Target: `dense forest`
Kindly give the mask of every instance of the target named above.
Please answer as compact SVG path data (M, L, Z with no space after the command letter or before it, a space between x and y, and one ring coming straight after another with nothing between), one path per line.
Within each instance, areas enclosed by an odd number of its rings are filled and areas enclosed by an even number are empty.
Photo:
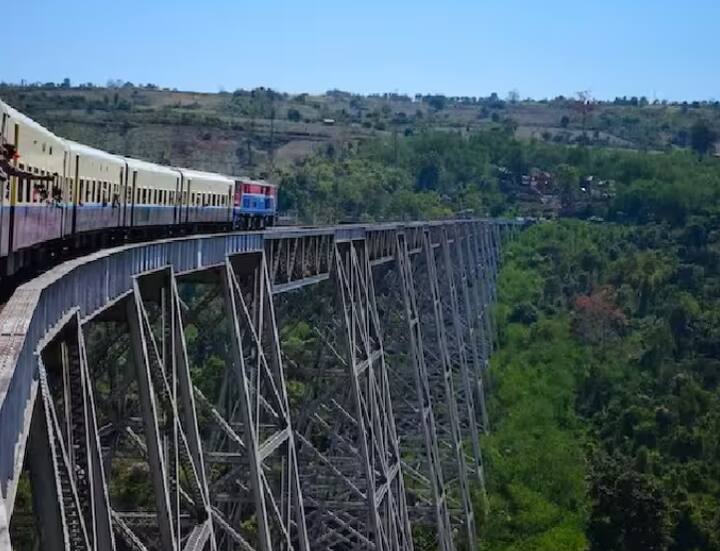
M694 218L686 224L594 225L576 221L539 225L525 232L506 252L497 309L502 345L493 361L491 400L495 431L486 444L492 500L484 535L490 549L694 550L720 548L720 407L718 349L718 287L720 283L717 220Z
M600 148L559 146L538 141L518 141L510 130L469 134L432 131L403 138L374 141L350 152L334 152L315 156L281 174L281 209L296 211L301 220L319 222L436 218L467 211L482 215L525 215L528 205L507 192L518 187L524 176L535 169L547 170L553 179L554 191L566 211L585 218L597 216L616 221L635 223L664 222L675 225L684 224L689 215L712 214L717 210L720 176L718 159L698 156L690 151L673 151L665 153L647 153ZM596 201L585 201L583 183L589 177L605 181L612 190Z
M523 205L503 191L503 179L518 180L535 166L554 175L564 209L577 203L588 175L612 181L613 194L570 210L574 216L536 223L505 248L496 312L501 344L493 359L489 389L493 431L484 443L490 489L489 509L480 526L483 548L494 550L685 550L720 549L720 267L720 161L688 152L645 153L517 141L509 132L491 132L469 135L433 132L373 143L350 153L318 155L283 176L284 208L296 210L301 218L316 221L440 217L464 211L491 215L523 214Z

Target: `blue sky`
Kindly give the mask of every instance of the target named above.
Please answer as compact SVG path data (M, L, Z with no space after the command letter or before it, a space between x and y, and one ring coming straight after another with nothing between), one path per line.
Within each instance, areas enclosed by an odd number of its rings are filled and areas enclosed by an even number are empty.
M525 0L383 0L254 0L115 0L21 0L3 9L3 46L0 81L62 81L105 83L111 78L200 91L268 86L287 92L320 92L334 88L357 92L444 93L450 95L487 95L494 91L504 96L514 88L524 97L542 98L588 90L597 98L632 95L672 99L720 99L720 0Z

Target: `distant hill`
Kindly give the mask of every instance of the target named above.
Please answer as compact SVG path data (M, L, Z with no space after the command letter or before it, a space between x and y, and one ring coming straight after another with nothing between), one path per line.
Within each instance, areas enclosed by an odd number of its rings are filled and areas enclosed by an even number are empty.
M431 95L410 97L394 94L363 96L332 90L323 95L287 94L261 88L249 91L199 93L160 89L151 85L140 87L118 82L115 87L74 87L52 84L28 86L0 85L0 97L60 135L116 153L149 159L156 162L238 174L266 176L274 169L301 159L320 149L347 147L375 136L409 135L426 128L466 131L497 128L513 128L518 138L625 148L658 150L690 146L690 127L701 118L720 135L720 102L667 103L649 102L644 98L619 98L613 102L581 102L572 98L514 101L500 99L496 94L483 98Z

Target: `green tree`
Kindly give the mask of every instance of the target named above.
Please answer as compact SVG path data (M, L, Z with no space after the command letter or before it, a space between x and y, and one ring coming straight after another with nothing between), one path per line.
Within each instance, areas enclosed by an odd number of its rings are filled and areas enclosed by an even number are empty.
M698 119L693 124L691 128L691 135L690 140L692 149L698 153L701 156L705 155L711 151L717 139L717 133L708 125L706 121L702 119Z
M605 551L609 550L628 551L644 550L649 551L666 551L671 543L670 535L672 526L671 510L667 500L658 484L650 476L638 473L627 459L606 456L600 453L595 459L592 467L590 495L593 499L593 514L588 530L593 551Z

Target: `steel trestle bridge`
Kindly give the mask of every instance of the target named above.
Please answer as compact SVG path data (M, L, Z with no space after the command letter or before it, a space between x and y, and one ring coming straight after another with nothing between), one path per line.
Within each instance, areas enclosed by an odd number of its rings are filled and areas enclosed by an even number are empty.
M118 247L66 262L18 288L0 314L0 485L5 506L0 508L0 549L10 549L24 529L32 531L35 548L46 550L349 550L477 549L476 525L486 503L481 437L489 430L483 383L497 333L492 313L501 246L520 226L511 220L480 219L438 222L271 229L267 231L194 236Z

